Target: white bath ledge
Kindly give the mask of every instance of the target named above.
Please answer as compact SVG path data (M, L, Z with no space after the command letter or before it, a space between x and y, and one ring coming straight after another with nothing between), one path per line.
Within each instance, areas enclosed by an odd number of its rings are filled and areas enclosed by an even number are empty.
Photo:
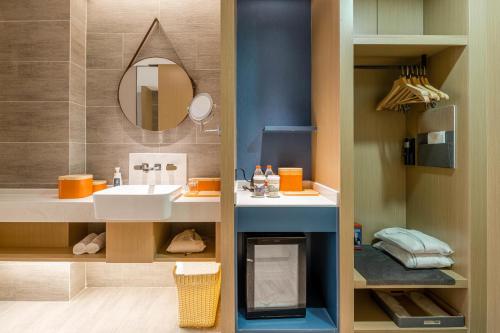
M59 199L57 189L0 189L0 222L103 222L105 221L95 219L94 213L93 198L92 196L80 199ZM172 204L172 216L164 222L220 222L220 198L190 198L179 196Z

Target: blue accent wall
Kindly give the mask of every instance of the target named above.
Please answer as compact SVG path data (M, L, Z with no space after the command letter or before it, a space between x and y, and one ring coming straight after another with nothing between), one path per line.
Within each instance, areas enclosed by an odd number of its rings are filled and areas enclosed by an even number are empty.
M237 168L244 168L250 176L256 165L272 164L276 173L278 167L304 167L304 179L311 179L311 133L263 133L264 126L311 126L311 17L310 0L239 0L237 9Z

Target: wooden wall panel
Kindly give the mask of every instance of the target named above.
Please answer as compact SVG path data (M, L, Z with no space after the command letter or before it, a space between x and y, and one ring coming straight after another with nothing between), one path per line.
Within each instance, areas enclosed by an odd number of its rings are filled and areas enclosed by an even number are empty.
M429 69L431 76L431 82L449 94L452 99L450 103L457 104L457 166L455 170L447 169L419 167L407 169L407 227L419 230L434 236L448 243L455 251L454 258L456 262L453 269L466 278L470 278L470 243L466 240L470 239L469 195L470 151L470 120L468 92L468 52L460 48L454 48L443 52L431 58ZM468 307L467 294L454 293L446 293L446 300L464 313L468 313ZM412 136L416 135L416 111L412 112L408 121L408 130Z
M355 71L354 116L354 143L355 160L354 164L355 176L355 221L363 225L363 235L365 243L370 243L373 238L373 234L383 228L396 226L405 227L406 223L406 171L402 161L401 153L403 140L406 135L406 122L405 115L401 113L388 111L376 111L376 104L388 93L393 82L398 76L398 71L386 70L371 70L361 69Z
M378 0L378 34L397 35L401 34L404 35L419 35L423 34L423 24L424 20L423 15L423 4L424 0Z
M312 5L312 124L317 127L317 131L312 135L312 163L313 169L312 180L339 190L340 183L340 149L339 96L339 38L338 5L335 1L327 0L313 0Z
M149 263L153 262L155 251L154 222L108 222L106 225L106 262L111 263Z
M69 228L68 223L0 223L0 247L6 248L9 247L62 247L66 247L70 246L69 241Z
M230 333L235 332L235 305L236 301L235 290L235 251L234 206L234 182L235 176L236 122L236 0L222 0L221 5L221 125L222 129L221 144L221 180L221 204L220 251L222 271L221 304L220 319L221 332Z
M377 34L378 28L378 17L377 12L378 0L354 0L354 35L373 35Z
M498 331L498 318L500 318L500 266L497 261L500 256L500 177L500 113L498 109L500 102L500 23L497 16L500 11L500 2L493 0L488 1L488 33L488 37L487 41L488 45L487 60L488 71L487 84L488 88L487 123L487 222L487 239L488 243L487 250L488 255L487 266L487 283L488 287L487 312L488 319L487 324L487 333L494 333Z
M423 10L424 14L424 34L433 35L466 35L468 31L468 7L467 0L424 0Z
M340 250L339 256L340 274L340 293L339 298L340 316L338 326L339 332L348 333L353 332L354 312L354 300L353 277L354 255L353 244L354 234L353 230L354 216L354 126L353 104L354 100L353 90L354 84L353 74L354 58L354 51L352 42L353 34L353 0L337 0L339 13L333 17L339 17L339 42L340 54L339 58L340 88L339 100L340 144L340 208L339 212L340 222L339 226Z

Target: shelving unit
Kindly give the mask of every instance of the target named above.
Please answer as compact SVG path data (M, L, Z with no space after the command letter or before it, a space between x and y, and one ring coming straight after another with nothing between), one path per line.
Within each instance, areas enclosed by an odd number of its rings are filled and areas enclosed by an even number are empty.
M243 333L257 333L280 332L295 332L300 333L305 332L330 333L337 332L337 328L330 316L328 312L325 308L314 308L310 307L306 309L306 318L300 318L283 319L247 320L242 311L238 311L238 332Z
M454 104L460 111L456 119L464 131L468 123L469 75L468 57L469 37L468 25L470 0L445 1L425 0L353 0L353 67L352 76L354 82L352 111L354 120L354 222L363 224L363 240L366 245L371 243L375 232L387 227L405 227L419 230L434 236L450 244L455 250L453 270L442 270L456 281L454 285L368 285L363 276L353 267L354 310L354 332L409 332L413 333L438 332L468 332L468 328L399 328L370 297L370 289L402 290L409 289L431 289L438 293L445 302L464 314L468 322L469 318L470 248L463 244L469 241L469 221L463 217L468 214L462 204L467 201L467 183L469 168L466 160L467 138L462 136L457 143L458 158L463 162L458 169L452 171L427 168L405 168L401 161L401 146L405 137L416 137L418 107L414 108L407 114L392 112L376 112L376 105L389 90L400 73L398 66L421 64L424 55L429 81L441 90L452 92L450 101L440 101L441 105ZM342 248L344 252L352 249Z
M355 311L354 332L357 333L365 332L376 333L394 332L411 333L460 333L467 332L467 327L451 328L399 328L376 302L373 300L368 291L357 291L355 297L355 301L357 305Z
M74 255L72 251L72 247L29 248L24 248L21 247L17 248L0 248L0 261L51 261L58 262L56 261L71 262L104 262L106 259L106 251L104 249L95 254Z
M311 133L315 131L317 127L311 126L265 126L263 132L266 133Z
M468 37L465 35L358 35L353 38L355 57L363 57L378 58L382 57L389 58L417 58L423 55L431 56L443 51L451 47L464 47L468 45Z
M423 289L427 288L438 289L464 289L468 288L468 280L459 274L451 270L442 269L441 271L451 277L455 280L455 285L425 285L421 284L387 285L367 285L366 279L354 268L354 288L357 289Z
M188 261L216 261L215 239L209 238L205 240L206 247L204 251L200 253L182 254L178 254L168 253L166 250L171 241L171 237L164 245L160 247L155 256L154 261L159 262L165 262Z

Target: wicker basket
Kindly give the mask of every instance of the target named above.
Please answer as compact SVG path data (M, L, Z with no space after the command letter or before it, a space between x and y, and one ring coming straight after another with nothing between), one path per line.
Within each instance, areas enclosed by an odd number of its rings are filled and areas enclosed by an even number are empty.
M193 328L212 327L215 325L221 286L221 272L220 267L216 274L202 275L177 275L174 267L174 277L177 287L178 295L179 317L179 326L182 328Z

